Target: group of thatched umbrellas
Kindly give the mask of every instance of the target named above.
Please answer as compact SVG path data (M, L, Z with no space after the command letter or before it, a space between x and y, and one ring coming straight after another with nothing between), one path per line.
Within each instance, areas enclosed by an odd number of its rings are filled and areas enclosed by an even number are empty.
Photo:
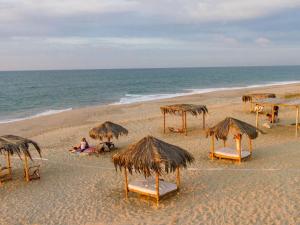
M155 198L158 203L161 198L171 193L179 190L180 180L180 168L185 168L194 161L194 157L186 150L174 145L167 143L152 136L146 136L136 143L131 145L125 150L114 155L112 159L116 169L124 170L125 182L125 193L127 198L129 192L134 192ZM255 127L251 125L236 119L229 117L207 130L207 136L211 136L212 145L210 155L211 159L218 158L228 158L240 161L252 155L252 139L256 138L259 130ZM0 154L6 154L7 158L7 165L4 169L8 169L8 177L11 177L11 166L10 155L17 154L24 162L24 167L25 177L28 182L31 178L30 169L28 165L28 158L32 159L29 149L30 144L34 147L41 157L41 150L37 143L31 140L12 135L0 136ZM91 138L101 141L103 148L110 150L115 147L111 140L120 136L128 134L128 130L120 125L107 121L106 122L90 130L89 134ZM186 112L192 111L192 115L206 114L208 111L206 106L192 107L185 104L181 107L178 105L170 107L162 108L164 119L168 109L175 113L179 108L183 119L183 128L186 129ZM170 183L160 179L160 176L171 172L176 172L176 184ZM133 171L142 174L145 179L132 182L128 182L128 172L132 175ZM236 142L236 148L235 152L226 146L226 142L229 134L233 135ZM242 150L241 145L241 140L244 133L249 139L249 151ZM224 140L224 148L220 150L215 150L214 143L215 138ZM38 168L33 175L39 177ZM150 178L155 175L155 179Z
M125 182L125 194L127 199L128 192L134 192L155 198L158 204L160 199L168 194L179 190L180 180L179 168L186 168L188 164L194 162L194 157L186 150L174 145L170 144L151 136L146 136L136 143L130 146L124 151L118 153L113 156L113 161L116 169L124 170ZM258 136L259 129L249 124L234 118L228 117L222 121L207 130L207 136L211 136L211 142L212 142L210 155L211 159L218 158L223 158L235 160L239 162L244 159L252 157L252 140ZM190 112L192 115L196 116L203 113L203 123L205 120L205 116L208 112L206 106L199 106L183 104L181 105L175 105L160 107L164 117L164 133L165 131L165 114L169 113L174 114L179 114L183 119L183 123L181 132L187 134L186 119L186 112ZM176 185L172 184L158 178L166 173L176 172ZM142 174L146 179L134 181L130 183L128 180L128 171L131 175L133 171ZM228 148L227 143L228 135L232 135L236 142L236 149ZM247 136L249 141L249 150L242 149L241 142L243 134ZM223 139L224 148L215 150L215 140ZM155 179L150 178L155 175Z

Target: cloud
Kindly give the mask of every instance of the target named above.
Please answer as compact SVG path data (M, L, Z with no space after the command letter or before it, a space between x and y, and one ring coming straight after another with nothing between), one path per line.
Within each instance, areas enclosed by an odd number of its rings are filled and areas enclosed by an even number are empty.
M19 19L24 19L33 14L37 14L42 17L45 16L75 16L81 14L88 16L123 12L135 14L152 18L159 17L162 21L187 23L192 22L200 22L217 21L222 22L248 19L260 17L272 14L282 10L295 8L300 6L300 0L253 0L249 1L235 0L213 0L209 1L205 0L202 1L196 0L134 0L48 0L39 1L33 0L14 0L6 1L0 0L0 21Z
M80 47L84 46L93 47L119 48L141 49L158 48L168 49L175 48L180 48L188 46L188 42L186 41L174 38L158 37L81 37L77 36L67 37L40 37L18 36L13 36L10 40L16 43L43 44L49 46L72 47Z
M261 37L259 39L258 37L255 41L255 43L261 46L266 46L270 44L271 42L271 40L267 38Z

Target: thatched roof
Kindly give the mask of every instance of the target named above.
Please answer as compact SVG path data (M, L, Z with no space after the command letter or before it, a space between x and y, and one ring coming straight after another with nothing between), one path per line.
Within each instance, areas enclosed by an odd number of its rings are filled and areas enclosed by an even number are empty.
M5 136L0 136L0 154L3 154L7 152L12 155L15 154L17 154L20 158L22 153L32 159L29 149L30 149L30 145L34 147L40 156L41 158L41 150L38 144L32 140L17 136L13 135L3 135Z
M271 98L276 98L276 95L273 93L254 93L250 94L247 94L242 96L242 101L244 102L248 102L252 100L258 99Z
M255 139L258 135L258 131L262 132L257 128L247 123L234 118L228 117L227 118L217 124L213 127L208 129L207 134L207 136L210 136L215 135L216 139L221 139L226 140L229 133L236 134L245 134L251 139Z
M127 150L117 154L113 156L113 160L115 167L120 169L120 171L122 167L127 168L130 173L134 170L139 173L143 173L145 177L150 176L153 172L157 173L162 174L163 170L167 173L172 172L178 167L182 167L186 168L187 164L193 162L194 158L189 152L177 146L169 144L165 142L151 136L145 137L135 144L131 145Z
M114 137L114 138L118 139L119 136L128 134L128 130L121 126L117 124L113 123L109 121L106 121L106 122L98 126L91 129L89 133L90 137L94 139L98 139L102 140L104 138L110 138Z
M194 116L200 115L202 113L207 114L208 112L208 110L206 106L204 105L183 104L177 104L173 105L169 105L160 107L161 111L170 114L177 114L182 112L187 112L193 115Z

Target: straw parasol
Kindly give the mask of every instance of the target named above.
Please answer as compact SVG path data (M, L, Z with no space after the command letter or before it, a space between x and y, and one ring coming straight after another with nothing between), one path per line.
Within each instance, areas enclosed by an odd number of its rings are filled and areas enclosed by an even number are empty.
M129 188L128 186L127 169L131 175L133 170L138 173L142 173L145 177L145 178L151 176L154 172L156 175L156 179L155 183L156 189L156 193L154 197L156 198L158 203L160 197L159 190L159 176L162 175L163 171L167 173L176 171L176 190L179 190L180 179L179 168L181 167L186 168L188 163L192 163L194 161L194 157L187 151L177 146L170 144L151 136L146 136L136 143L128 147L128 149L120 153L114 155L112 159L116 169L120 169L124 168L125 178L125 193L127 198ZM137 192L136 190L130 189L130 191ZM141 193L144 194L148 193Z
M90 137L94 139L104 140L103 139L103 138L107 138L110 141L111 138L115 138L118 139L118 137L124 135L128 135L128 130L123 127L120 125L113 123L109 121L106 121L106 122L98 126L91 129L89 133Z
M276 94L272 93L252 93L250 94L246 94L242 96L242 100L245 104L245 106L247 102L250 102L250 112L254 112L253 101L261 99L272 98L276 98Z
M29 181L29 175L28 158L32 159L30 151L30 146L32 146L38 153L41 158L41 150L38 144L32 140L25 138L13 135L3 135L5 136L0 136L0 154L6 154L7 156L7 168L9 168L9 175L11 175L11 163L10 156L16 154L18 155L21 160L22 160L22 153L24 156L24 162L25 176L27 181Z
M276 98L276 94L272 93L253 93L251 94L246 94L242 96L242 101L245 102L250 102L255 99L273 98Z
M38 144L32 140L17 136L13 135L3 135L5 136L0 136L0 154L9 153L10 155L17 154L21 159L21 154L23 153L24 155L28 157L32 160L32 158L29 149L30 149L30 145L34 147L40 156L41 158L41 150Z
M252 125L237 119L228 117L222 121L207 130L207 137L211 135L211 150L210 155L213 160L214 157L221 158L225 158L237 160L240 162L244 158L251 157L252 153L252 140L258 137L258 131L263 132ZM231 149L226 146L226 141L229 134L233 135L236 142L236 153ZM241 145L241 140L244 133L248 137L249 141L249 151L242 150ZM224 142L224 148L218 149L216 152L215 147L214 139L222 139Z
M161 176L163 169L163 165L165 173L174 172L178 167L182 167L186 168L187 164L193 162L194 158L189 152L177 146L170 144L151 136L145 137L135 144L131 145L127 150L113 156L113 161L116 168L119 167L120 169L123 167L127 169L131 174L133 170L139 173L143 173L145 177L151 176L152 171L153 172L157 173Z
M206 106L204 105L184 104L175 104L173 105L168 105L160 107L162 114L163 112L164 122L164 132L165 134L166 122L166 114L180 115L182 118L182 128L177 131L177 132L184 133L187 135L187 113L189 113L192 115L197 117L198 115L202 114L203 116L203 129L205 129L205 117L207 113L208 115L208 110ZM171 129L171 131L173 130L175 129Z
M213 127L208 129L207 134L207 135L211 136L213 135L218 139L227 140L227 136L231 133L234 135L239 134L245 134L251 139L255 139L258 135L258 131L260 131L259 129L252 125L237 119L231 117L227 117L222 121L217 124Z
M118 139L120 135L121 136L124 135L128 135L128 130L120 125L113 123L109 121L106 121L106 122L98 126L91 129L89 133L89 136L94 139L97 139L102 141L105 137L107 140L107 142L102 143L107 147L109 151L115 147L113 143L110 141L113 137L114 138ZM103 151L105 147L101 147L99 151Z

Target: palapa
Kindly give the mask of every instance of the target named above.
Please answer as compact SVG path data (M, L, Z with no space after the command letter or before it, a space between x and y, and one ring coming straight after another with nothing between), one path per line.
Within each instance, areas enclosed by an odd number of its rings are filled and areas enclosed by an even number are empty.
M164 124L164 134L166 131L166 114L170 114L179 115L182 117L182 127L183 128L179 129L170 128L170 131L173 131L181 133L185 133L186 136L187 134L187 113L189 113L194 116L197 116L201 114L203 115L203 129L205 129L205 118L207 113L208 115L208 110L206 106L204 105L184 104L175 104L173 105L169 105L160 107L162 114L163 112Z
M125 188L126 198L129 191L136 192L142 194L149 195L148 193L144 192L137 191L129 188L128 184L127 173L127 169L131 175L133 171L138 173L142 173L145 177L145 178L151 176L153 173L156 174L156 194L152 197L156 198L158 203L160 197L159 192L159 177L164 173L176 172L177 176L176 182L177 186L176 190L178 190L180 182L179 168L186 168L188 164L194 162L194 157L187 151L177 146L170 144L151 136L147 136L142 139L138 142L128 147L128 149L124 151L113 156L113 162L116 169L119 168L120 170L124 169L125 177Z
M105 142L104 143L107 147L110 150L114 148L115 147L113 143L111 141L112 138L114 138L118 139L120 135L121 136L124 135L128 135L128 130L120 125L113 123L109 121L106 121L106 122L98 126L91 129L89 133L89 136L94 139L97 139L102 141L104 138L108 140Z
M109 139L114 138L118 139L120 135L121 136L124 135L128 135L128 130L120 125L114 123L109 121L106 121L106 122L98 126L91 129L89 133L90 137L94 139L104 140L102 139L105 138Z
M10 156L16 154L18 155L21 160L22 160L22 155L24 155L24 167L25 177L26 181L28 181L32 178L36 178L37 175L39 178L39 166L29 167L28 164L28 159L29 157L32 161L33 160L30 152L30 146L32 146L38 153L41 158L41 150L39 146L36 142L29 139L13 135L3 135L5 136L0 136L0 154L6 154L7 158L7 167L9 170L9 176L11 176L11 163ZM33 172L34 176L30 176L30 169L32 169L35 168L37 169Z
M251 157L252 153L252 140L258 137L258 131L263 132L259 130L259 129L252 125L237 119L228 117L222 121L207 130L207 136L211 136L211 151L210 155L213 160L214 157L221 158L227 158L237 160L240 162L244 158ZM233 135L236 141L236 153L231 149L226 147L226 141L229 134ZM249 151L243 150L241 148L241 140L244 133L248 137L249 141ZM219 150L215 151L214 143L214 139L222 139L224 142L224 148Z
M279 98L275 99L273 98L270 98L266 99L262 99L254 101L254 103L260 106L270 106L271 108L271 120L273 124L275 121L275 112L274 107L277 106L284 107L293 108L296 110L295 127L295 136L298 137L299 122L300 104L300 99L285 99ZM256 127L258 127L259 123L259 115L257 111L256 113Z
M276 98L276 94L272 93L249 93L251 94L246 94L242 96L242 101L245 103L250 102L250 112L254 111L253 102L254 101L259 99L272 98Z

